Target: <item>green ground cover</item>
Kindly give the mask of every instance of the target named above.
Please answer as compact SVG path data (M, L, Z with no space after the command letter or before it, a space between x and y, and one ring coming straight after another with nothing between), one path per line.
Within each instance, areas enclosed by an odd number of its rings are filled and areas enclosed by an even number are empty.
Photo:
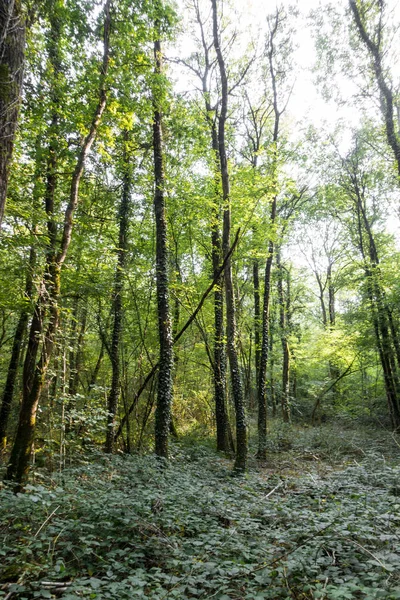
M210 446L185 440L175 446L171 464L163 465L153 456L108 456L93 454L90 461L79 461L59 473L38 472L24 494L15 495L5 486L0 491L0 597L24 599L39 598L131 600L137 598L164 599L191 598L223 600L302 599L400 598L400 448L397 440L389 434L368 431L358 432L327 427L311 429L275 429L269 439L269 460L263 466L252 461L248 474L239 478L231 476L231 461L217 456Z

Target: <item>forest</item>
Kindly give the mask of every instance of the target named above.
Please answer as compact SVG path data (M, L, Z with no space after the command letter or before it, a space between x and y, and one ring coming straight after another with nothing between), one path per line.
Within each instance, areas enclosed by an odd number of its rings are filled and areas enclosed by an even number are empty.
M321 0L264 2L251 0L0 0L0 599L213 599L217 600L400 599L400 6L396 0Z

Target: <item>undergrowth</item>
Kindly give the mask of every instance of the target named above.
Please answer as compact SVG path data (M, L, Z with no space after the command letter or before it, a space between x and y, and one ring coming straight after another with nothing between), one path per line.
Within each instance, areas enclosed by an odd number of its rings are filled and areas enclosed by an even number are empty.
M232 477L230 460L217 456L208 445L176 444L169 465L152 457L92 455L91 460L52 475L39 473L23 494L14 495L6 486L0 492L0 597L24 599L40 598L129 600L137 598L163 599L190 598L223 600L300 599L400 599L400 450L396 439L369 431L362 433L329 428L303 430L277 426L269 438L269 459L264 466L252 459L247 476Z

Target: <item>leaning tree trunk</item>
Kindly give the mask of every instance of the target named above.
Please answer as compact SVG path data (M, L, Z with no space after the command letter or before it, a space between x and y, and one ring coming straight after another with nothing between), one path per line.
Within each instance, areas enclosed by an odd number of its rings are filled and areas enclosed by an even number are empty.
M395 158L398 174L400 179L400 141L395 118L395 100L390 81L385 72L384 61L384 52L381 45L383 37L382 34L382 12L385 6L385 2L381 0L378 4L381 12L376 31L376 42L370 35L367 30L367 25L363 14L358 5L356 0L348 0L358 32L371 57L375 79L379 89L381 111L384 121L387 141Z
M236 312L231 262L230 258L226 262L224 274L226 305L227 354L229 359L232 389L236 416L236 451L235 470L242 471L246 469L247 459L247 429L245 411L243 387L241 379L236 343ZM219 69L221 85L221 108L218 123L218 145L222 185L222 194L224 210L223 219L223 252L226 257L230 246L231 215L230 202L230 186L225 139L225 131L228 103L228 86L226 70L218 33L217 0L212 0L213 26L213 38Z
M19 112L25 55L25 23L21 8L21 0L0 0L0 229L2 224L6 200L9 171Z
M162 130L162 116L159 96L161 95L159 89L154 89L153 94L154 113L153 122L154 180L155 178L154 205L156 229L156 269L158 320L160 353L156 411L155 416L155 451L157 456L168 458L168 442L170 426L172 397L173 347L172 327L169 304L168 256L167 241L167 224L165 210L165 191L164 164ZM155 76L159 78L162 72L162 57L160 40L154 42Z
M6 475L6 479L15 481L19 484L17 490L29 472L29 461L31 453L35 430L37 410L41 392L44 384L49 363L53 350L59 319L60 274L62 266L66 258L71 240L73 225L73 217L78 204L80 182L84 169L87 156L95 139L100 121L106 105L106 77L109 61L110 12L111 0L107 0L105 8L104 33L104 50L100 81L98 102L90 128L81 148L72 178L69 202L65 210L63 230L59 248L56 254L48 253L48 268L42 283L31 326L31 350L28 346L24 367L24 381L23 398L21 406L17 431L11 454L9 466ZM38 363L36 359L39 349L37 344L33 344L34 332L38 332L37 339L45 335ZM49 236L55 235L51 218L49 224ZM48 312L49 318L46 330L44 330L44 316Z
M115 434L115 422L117 411L120 392L120 344L122 335L123 317L123 303L122 298L124 282L128 244L127 236L129 223L128 218L131 181L128 162L127 133L124 134L124 156L123 160L125 169L122 194L118 215L119 227L119 235L113 299L113 328L110 352L112 371L112 380L107 402L108 412L107 429L105 447L106 453L111 453L113 450Z

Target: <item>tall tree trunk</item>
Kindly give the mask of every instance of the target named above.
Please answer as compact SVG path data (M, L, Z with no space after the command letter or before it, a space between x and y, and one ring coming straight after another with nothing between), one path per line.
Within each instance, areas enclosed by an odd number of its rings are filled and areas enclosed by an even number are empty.
M277 10L274 23L270 33L268 56L270 74L271 78L273 94L274 127L272 139L273 151L274 155L272 168L273 172L273 183L274 193L271 208L270 218L271 234L268 247L268 256L266 262L264 282L264 292L262 314L260 362L258 380L258 445L257 458L261 460L266 460L267 416L266 387L266 380L269 344L269 313L271 282L271 277L274 249L274 243L275 225L277 209L277 197L278 177L277 173L278 165L278 141L281 112L278 106L278 98L275 67L274 66L274 39L278 29L279 21L279 14Z
M266 395L267 393L266 380L269 345L269 332L270 326L269 319L271 286L271 277L274 247L274 243L270 239L265 271L261 334L262 338L261 344L259 372L258 379L258 445L257 458L261 460L266 460L267 423L267 400ZM274 223L276 216L276 197L274 197L271 212L271 223Z
M223 279L221 275L214 290L214 360L213 364L214 374L214 391L217 437L217 451L229 452L230 446L228 432L228 418L226 404L226 360L224 336L224 312L223 289ZM219 206L215 206L213 210L213 222L211 235L212 251L213 276L214 278L220 266L221 260L221 239L219 223L220 219L219 210ZM215 156L216 176L219 171L219 161L218 136L213 122L212 124L212 148ZM216 180L216 198L219 198L218 187L218 183Z
M13 342L11 356L7 374L6 382L3 394L2 403L0 411L0 450L5 448L7 440L7 427L13 399L16 379L22 346L28 323L30 311L30 306L25 306L22 310L20 316L15 332ZM31 301L33 289L33 275L36 262L36 252L33 245L30 250L28 269L26 277L25 292L25 298L27 302Z
M245 412L244 397L236 344L236 312L231 262L230 257L225 266L224 275L226 306L227 351L229 360L233 398L235 407L236 421L236 451L235 470L242 471L246 469L247 459L247 429ZM218 28L217 0L211 0L213 17L213 38L219 69L221 85L221 108L218 121L218 146L221 172L222 188L222 196L224 209L223 220L223 236L222 245L224 258L227 256L230 246L231 220L230 197L230 186L225 139L225 131L228 103L228 86L226 70L219 37Z
M106 89L105 80L108 68L109 59L110 10L111 0L107 0L105 7L104 34L104 50L100 81L98 102L90 128L81 148L72 178L69 202L65 210L63 230L58 252L53 253L52 239L56 240L56 226L49 208L48 212L49 248L45 278L42 283L35 309L31 327L30 338L24 365L23 388L23 395L17 431L6 475L6 479L15 481L20 485L27 476L35 429L38 404L52 353L59 319L59 311L60 279L61 269L67 255L73 228L73 216L79 200L79 188L87 157L95 138L106 104ZM44 336L39 361L36 363L40 340L44 332ZM46 330L44 331L44 318L46 311L50 315ZM46 208L51 207L52 198L51 194L46 197ZM52 177L47 187L48 192L54 193L52 186ZM54 170L48 174L55 174Z
M119 234L113 298L113 327L110 354L112 370L112 380L110 389L107 400L108 415L107 422L107 429L105 447L107 453L113 452L115 433L115 422L117 411L120 392L120 344L122 335L123 319L123 303L122 298L124 282L128 244L127 236L129 223L128 219L130 191L131 187L131 178L129 168L129 161L127 144L128 140L128 135L126 131L124 134L124 142L123 161L125 173L124 174L122 195L118 213L119 229Z
M382 292L379 277L379 260L372 230L366 214L361 190L358 184L357 176L355 173L352 179L356 200L355 199L358 228L359 247L364 263L364 268L368 298L370 303L372 320L383 373L389 411L393 428L396 432L400 430L400 383L397 370L388 320L388 315L382 297Z
M383 32L382 15L386 3L382 0L378 2L380 14L378 21L375 40L368 34L365 20L366 12L371 8L369 3L365 3L364 10L361 2L361 11L356 0L349 0L349 4L351 9L358 32L371 57L374 74L376 82L379 88L381 110L385 125L387 141L392 151L394 156L399 177L400 177L400 142L396 125L394 105L394 96L386 75L384 65L384 51L382 47Z
M278 290L279 306L280 328L282 351L283 355L282 374L282 382L281 403L283 422L290 422L290 400L289 396L290 392L290 350L288 340L286 307L287 303L285 300L283 284L284 279L283 272L283 267L281 263L280 249L278 248L276 252L278 273Z
M155 184L154 203L156 230L156 267L157 289L158 323L160 351L157 399L155 418L155 451L158 456L168 458L168 441L170 425L172 396L173 348L172 326L169 305L168 257L167 240L167 224L165 212L165 191L164 164L162 130L162 118L160 102L160 90L153 90L154 115L153 126L154 174ZM154 42L155 75L159 77L162 73L162 56L160 40ZM158 23L156 23L156 31L158 28Z
M21 0L0 0L0 230L2 223L6 200L10 164L12 157L14 138L16 132L21 94L25 56L25 22L21 7Z
M196 17L200 29L204 60L204 70L199 75L202 85L202 92L205 105L205 113L211 136L211 144L214 167L214 177L215 199L213 206L211 218L211 241L213 276L214 281L220 267L222 256L221 231L221 215L220 166L218 136L216 125L216 109L210 103L210 74L213 65L210 55L211 48L206 39L198 2L195 2ZM223 274L221 274L216 282L214 290L214 344L212 365L213 369L214 399L216 425L217 451L229 452L230 448L229 434L230 430L226 402L226 353L224 329L224 308L223 285Z
M260 291L259 268L259 260L254 258L253 265L253 285L254 307L254 334L255 356L256 387L258 390L258 378L260 366L260 356L261 352L260 345L260 329L261 321L260 298Z

